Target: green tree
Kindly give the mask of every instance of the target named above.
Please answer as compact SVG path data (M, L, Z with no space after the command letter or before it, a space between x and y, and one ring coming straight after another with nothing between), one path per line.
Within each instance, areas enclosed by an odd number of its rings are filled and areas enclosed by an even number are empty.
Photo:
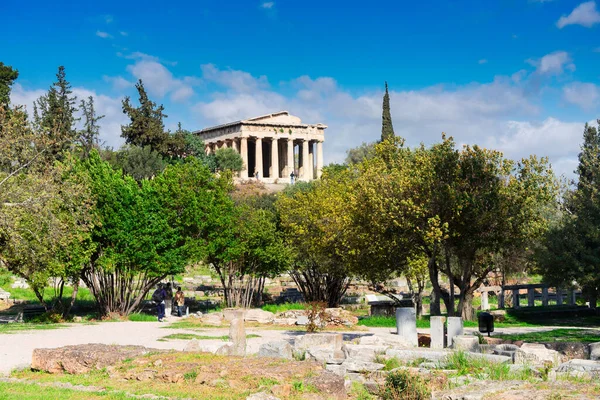
M0 107L3 105L6 109L10 103L10 97L11 87L14 82L19 76L18 70L14 69L10 66L6 65L2 62L0 62Z
M220 148L215 153L215 158L217 170L222 171L228 170L236 172L240 171L243 167L243 161L241 155L236 151L232 148Z
M160 174L165 168L167 164L158 152L152 150L150 146L143 147L133 146L125 146L110 157L108 161L116 168L122 170L124 174L133 177L136 181L140 181L154 177Z
M358 164L365 160L373 157L375 152L375 147L376 143L367 143L363 142L360 146L347 150L346 155L345 164L347 165Z
M381 142L392 137L395 135L394 133L391 114L390 107L390 101L387 82L385 82L385 93L383 99L382 123L382 127Z
M75 115L77 111L76 105L76 97L72 95L71 85L66 79L66 74L64 66L60 66L56 75L57 79L50 88L47 94L39 98L34 104L34 118L36 129L42 134L48 136L51 145L48 156L56 158L59 154L73 143L77 135L75 124L76 120Z
M294 262L290 274L302 292L306 301L316 301L325 302L331 307L337 307L351 282L351 273L348 261L348 247L346 242L349 227L347 215L347 206L352 186L351 171L347 169L327 169L320 180L288 188L278 199L276 204L286 241L294 256Z
M133 106L129 97L125 98L122 103L123 113L129 117L130 123L121 127L122 132L121 136L125 139L127 144L142 147L150 146L152 150L157 152L162 155L168 154L169 146L169 134L165 130L163 119L168 116L163 113L164 109L163 105L157 106L154 102L149 99L144 87L141 79L135 85L139 95L139 107Z
M565 287L571 287L574 283L582 287L591 307L595 308L597 304L598 294L600 290L600 151L600 120L598 120L599 128L586 124L584 131L578 167L576 171L579 178L574 191L566 193L562 204L564 208L561 221L550 230L546 238L543 248L538 251L538 261L545 279L550 282Z
M78 141L82 149L83 157L87 158L93 148L98 149L100 144L99 141L99 131L100 127L98 123L105 115L97 115L94 106L94 100L92 96L89 96L87 103L83 98L81 101L80 106L84 119L84 124L83 129L79 131Z

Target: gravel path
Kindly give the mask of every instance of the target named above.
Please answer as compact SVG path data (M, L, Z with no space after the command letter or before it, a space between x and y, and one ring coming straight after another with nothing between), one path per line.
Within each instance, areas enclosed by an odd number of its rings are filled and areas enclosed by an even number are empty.
M12 370L18 368L24 368L30 365L33 349L38 348L52 348L70 345L93 343L128 345L142 345L150 348L183 350L188 342L187 340L179 340L159 341L158 339L173 333L190 333L209 336L222 336L228 334L228 328L220 328L196 330L177 329L165 328L169 324L154 322L128 322L105 322L94 324L71 324L61 329L43 330L36 330L0 335L0 375L6 375ZM296 336L305 334L301 331L293 331L251 328L247 328L247 334L256 334L261 337L248 339L248 353L257 353L259 346L263 343L276 340L286 340L291 342ZM344 332L344 340L351 340L360 336L374 334L380 336L395 334L395 329L389 328L371 328L367 331ZM495 333L520 333L549 330L566 327L537 327L533 328L498 328ZM225 343L221 340L203 340L199 342L204 346L219 346ZM469 333L477 330L472 328L466 328L464 332ZM419 333L429 333L429 329L419 329Z

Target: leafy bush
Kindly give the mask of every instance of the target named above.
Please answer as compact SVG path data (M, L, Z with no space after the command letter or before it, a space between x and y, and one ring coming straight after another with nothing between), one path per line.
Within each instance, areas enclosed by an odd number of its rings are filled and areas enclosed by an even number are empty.
M386 378L386 380L381 392L381 397L385 400L426 400L430 398L431 392L426 381L418 375L414 375L407 371L398 370L398 371L390 373Z

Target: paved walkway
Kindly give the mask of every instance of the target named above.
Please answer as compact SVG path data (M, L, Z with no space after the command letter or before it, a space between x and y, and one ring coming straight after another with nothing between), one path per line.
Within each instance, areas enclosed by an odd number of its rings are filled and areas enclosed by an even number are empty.
M142 345L150 348L183 350L188 342L187 340L179 340L159 341L162 337L175 333L192 333L209 336L222 336L228 334L228 328L194 329L196 330L167 328L168 324L155 322L128 322L103 322L95 324L71 324L61 329L27 331L10 334L0 334L0 375L9 373L16 368L24 368L30 365L33 349L38 348L52 348L70 345L93 343L128 345ZM256 353L262 343L277 340L286 340L290 341L299 335L304 335L303 331L294 331L254 328L247 328L247 334L256 334L261 337L248 339L248 353ZM360 336L374 334L380 336L395 334L395 329L389 328L371 328L367 331L361 331L343 332L345 340L351 340ZM556 329L560 327L536 327L532 328L498 328L495 333L520 333ZM202 346L217 348L224 343L223 340L200 340ZM429 333L429 329L419 329L419 333ZM465 328L466 333L476 330L472 328Z

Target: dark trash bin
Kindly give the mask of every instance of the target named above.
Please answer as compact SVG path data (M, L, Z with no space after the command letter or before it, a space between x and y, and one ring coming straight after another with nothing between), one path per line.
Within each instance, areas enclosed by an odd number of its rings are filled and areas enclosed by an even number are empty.
M489 337L491 332L494 332L494 318L492 314L485 312L483 312L478 315L478 320L479 332L483 333L487 333Z

